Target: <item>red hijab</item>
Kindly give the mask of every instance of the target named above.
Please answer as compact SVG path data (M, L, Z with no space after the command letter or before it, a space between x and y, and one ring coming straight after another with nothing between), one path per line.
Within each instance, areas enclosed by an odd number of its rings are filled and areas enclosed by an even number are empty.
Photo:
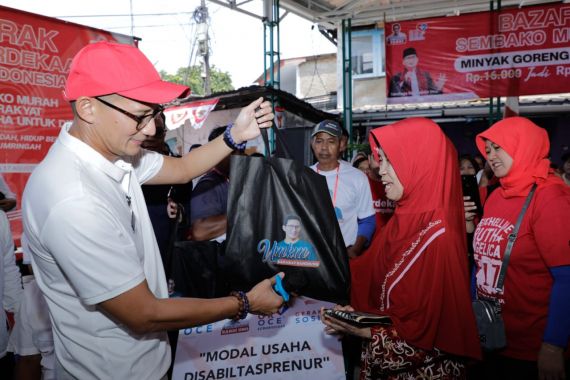
M550 146L547 132L526 118L520 117L511 117L499 121L485 131L477 135L476 142L478 149L486 159L485 140L489 140L498 145L508 153L513 160L513 164L507 175L499 179L501 186L501 194L506 198L521 196L526 196L534 183L540 184L561 182L550 168L550 162L547 158Z
M380 251L374 264L372 277L371 302L378 312L392 317L398 334L410 344L426 350L431 350L435 347L450 354L480 358L480 346L470 299L465 227L460 175L456 150L438 126L430 120L422 118L411 118L372 131L369 140L376 156L377 141L386 154L404 188L403 195L398 202L393 216L380 233Z

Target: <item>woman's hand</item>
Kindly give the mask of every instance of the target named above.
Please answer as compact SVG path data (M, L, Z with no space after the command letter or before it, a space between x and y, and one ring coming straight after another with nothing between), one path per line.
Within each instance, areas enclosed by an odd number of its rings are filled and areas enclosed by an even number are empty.
M342 336L347 335L352 335L367 339L371 338L371 328L360 328L341 321L335 318L325 315L324 308L321 308L321 320L325 325L325 333L331 335L338 335ZM345 306L335 305L334 309L336 310L349 311L351 312L355 310L349 305Z
M477 208L474 202L469 201L471 197L467 196L464 196L463 195L466 226L466 232L469 233L473 233L475 229L474 219L476 215L475 211Z
M543 342L540 349L538 359L539 380L562 380L566 379L565 375L564 360L564 349L560 347Z

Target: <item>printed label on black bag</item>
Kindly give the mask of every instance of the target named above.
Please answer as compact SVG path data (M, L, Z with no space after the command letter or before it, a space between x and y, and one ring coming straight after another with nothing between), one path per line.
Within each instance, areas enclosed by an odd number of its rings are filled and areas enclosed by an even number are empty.
M262 256L262 261L282 265L304 267L317 267L321 264L313 246L310 242L300 239L302 226L300 218L296 215L291 214L285 217L282 228L285 233L285 239L278 242L267 239L260 240L257 246L257 250Z

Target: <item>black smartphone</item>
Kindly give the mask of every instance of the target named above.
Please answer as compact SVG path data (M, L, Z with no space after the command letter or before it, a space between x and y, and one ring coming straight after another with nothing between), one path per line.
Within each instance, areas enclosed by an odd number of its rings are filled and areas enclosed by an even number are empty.
M479 215L483 215L483 210L480 198L478 185L477 180L475 175L462 175L462 185L463 195L470 197L469 201L475 202L475 206L478 208L474 211Z

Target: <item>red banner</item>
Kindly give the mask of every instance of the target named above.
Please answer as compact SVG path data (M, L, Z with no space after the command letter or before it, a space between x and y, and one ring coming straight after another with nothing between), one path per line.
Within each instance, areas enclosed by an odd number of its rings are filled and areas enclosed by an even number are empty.
M559 4L508 9L499 11L474 13L459 16L434 18L393 23L386 23L386 66L388 103L426 102L507 96L570 92L570 4Z
M62 125L73 118L70 107L63 97L62 92L72 58L82 47L91 42L105 40L133 44L133 38L22 11L0 6L0 172L17 198L17 207L8 213L14 236L17 240L21 233L21 220L20 203L23 190L30 173L43 158L56 138Z

